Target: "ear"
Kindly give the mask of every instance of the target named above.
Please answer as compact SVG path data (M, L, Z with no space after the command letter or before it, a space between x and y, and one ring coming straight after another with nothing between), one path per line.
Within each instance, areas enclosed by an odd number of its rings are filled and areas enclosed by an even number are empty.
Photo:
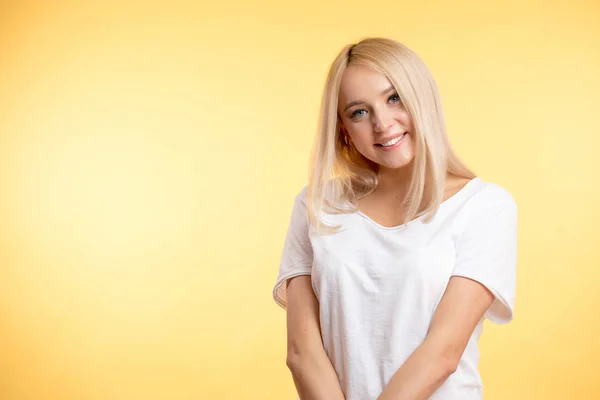
M344 135L345 136L349 136L347 131L343 123L340 118L338 118L338 122L340 130L340 134Z
M347 146L351 146L352 144L352 140L350 136L346 130L342 127L340 127L340 133L342 142Z

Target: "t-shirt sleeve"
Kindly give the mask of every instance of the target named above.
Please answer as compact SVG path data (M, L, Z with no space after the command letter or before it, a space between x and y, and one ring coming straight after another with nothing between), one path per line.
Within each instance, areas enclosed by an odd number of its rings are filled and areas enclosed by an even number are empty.
M284 244L276 283L273 289L273 297L277 304L285 309L287 305L286 294L286 284L288 279L301 275L310 275L311 273L313 258L313 250L309 239L308 218L306 208L306 194L307 188L305 187L295 198L290 220Z
M517 242L517 207L511 195L502 189L495 188L493 195L483 196L475 205L457 245L457 260L452 275L465 277L476 281L484 285L495 297L494 301L486 312L484 316L495 323L501 324L510 322L513 318L516 287Z

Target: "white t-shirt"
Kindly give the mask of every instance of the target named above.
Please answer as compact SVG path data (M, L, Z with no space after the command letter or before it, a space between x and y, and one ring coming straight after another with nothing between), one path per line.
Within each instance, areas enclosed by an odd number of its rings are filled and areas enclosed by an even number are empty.
M456 370L430 398L437 400L481 400L483 396L478 366L479 356L478 344L484 317L496 323L506 323L512 320L515 295L517 239L517 207L510 193L498 185L475 178L453 196L443 202L432 221L424 223L424 216L398 227L383 227L361 212L342 215L322 214L321 218L329 224L342 224L344 230L338 234L318 236L308 224L306 212L306 186L296 196L273 295L279 306L286 307L286 280L299 275L311 275L313 289L319 302L321 331L325 350L337 374L346 400L368 400L377 398L395 373L424 339L433 315L451 276L463 276L482 283L495 295L495 300L475 329Z

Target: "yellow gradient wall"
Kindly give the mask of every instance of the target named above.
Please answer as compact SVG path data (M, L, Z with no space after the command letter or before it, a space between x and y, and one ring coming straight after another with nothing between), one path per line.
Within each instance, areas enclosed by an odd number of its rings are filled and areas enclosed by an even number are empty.
M451 139L460 155L481 177L504 186L514 195L520 210L518 294L515 321L507 326L484 325L481 366L486 400L599 399L600 308L600 3L593 1L347 1L102 2L0 1L0 400L98 400L295 399L295 388L285 365L285 313L270 299L294 196L306 183L306 172L326 69L341 46L367 36L386 36L402 41L423 57L439 83Z

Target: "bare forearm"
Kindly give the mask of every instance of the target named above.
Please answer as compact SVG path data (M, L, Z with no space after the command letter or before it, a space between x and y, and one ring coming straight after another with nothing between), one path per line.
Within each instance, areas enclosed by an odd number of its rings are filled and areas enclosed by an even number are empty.
M297 357L292 361L288 361L288 366L292 374L295 385L299 396L301 400L344 400L344 396L336 373L329 359L324 351L302 357Z
M448 358L444 357L442 352L426 341L421 346L417 348L393 376L377 400L428 400L433 394L446 380L453 372L453 364Z

